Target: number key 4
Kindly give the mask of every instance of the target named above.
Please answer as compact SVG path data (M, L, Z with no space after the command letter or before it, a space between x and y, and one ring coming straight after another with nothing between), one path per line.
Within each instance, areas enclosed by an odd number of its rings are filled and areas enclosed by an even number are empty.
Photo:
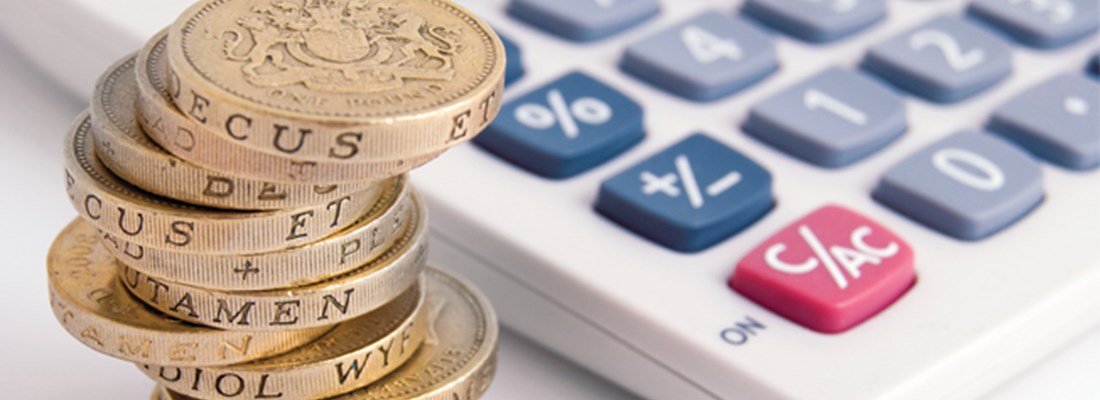
M620 64L623 70L672 93L694 101L710 101L724 97L753 84L778 69L774 45L766 35L743 20L728 17L716 11L708 11L633 44L628 47Z

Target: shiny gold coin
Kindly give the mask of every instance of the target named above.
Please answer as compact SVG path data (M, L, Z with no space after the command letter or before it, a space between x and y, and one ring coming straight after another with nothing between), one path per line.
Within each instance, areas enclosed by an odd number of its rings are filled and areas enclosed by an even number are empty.
M390 373L409 360L424 341L430 315L421 283L385 306L367 315L341 324L312 344L275 357L243 364L222 367L200 368L143 365L141 370L160 385L206 399L272 398L291 399L316 399L349 392L367 385Z
M120 264L101 246L95 227L79 219L67 226L59 235L50 249L47 262L51 306L57 319L70 334L89 347L104 354L132 362L188 366L203 366L235 364L280 354L311 342L327 332L330 327L270 332L235 332L218 330L185 323L153 311L129 295L118 278Z
M168 50L175 104L193 120L224 136L240 138L240 143L272 154L290 155L300 160L358 162L402 158L438 152L474 137L490 123L500 109L505 62L503 45L489 27L473 14L449 1L279 0L203 0L183 13L170 29Z
M171 249L178 252L253 253L283 249L315 241L347 228L373 206L377 196L353 194L325 203L300 208L257 212L235 212L198 207L145 193L113 175L97 158L92 141L90 117L85 113L78 118L68 139L65 152L66 188L75 209L89 222L106 232L144 246Z
M383 191L381 200L352 227L316 242L280 251L250 254L181 253L137 245L110 234L102 234L107 249L124 263L135 270L172 282L213 290L232 291L249 291L274 289L306 285L354 270L371 260L378 258L405 236L409 224L428 212L407 184L404 175L378 184Z
M323 161L303 161L284 154L271 154L239 144L249 136L226 136L218 130L208 128L184 116L172 102L173 85L169 84L166 58L167 36L165 31L154 37L140 54L137 63L139 94L137 106L141 117L140 121L149 137L178 157L207 168L237 175L278 182L309 183L326 185L335 182L359 182L380 180L406 172L437 157L439 152L402 159L398 158L386 161L354 163L346 163Z
M230 330L268 331L298 328L326 326L361 316L382 306L404 292L415 283L423 268L427 249L427 215L413 214L401 239L381 256L350 272L309 285L261 291L222 291L174 283L125 267L122 274L124 286L136 297L152 307L170 316L193 323Z
M339 185L281 184L250 179L200 167L170 154L147 137L140 126L135 104L139 95L135 72L135 56L131 55L111 67L98 81L92 100L92 114L96 151L100 159L116 176L148 192L187 203L218 208L244 210L270 210L299 207L329 202L357 192L362 196L370 196L379 192L368 183L351 183Z
M430 267L426 271L429 309L427 337L417 353L406 363L384 378L366 387L343 395L330 398L330 400L452 400L457 399L470 400L480 398L488 388L495 374L498 327L496 316L487 300L471 285ZM166 390L166 398L177 400L196 400L184 393L202 396L182 385L169 387L178 391Z

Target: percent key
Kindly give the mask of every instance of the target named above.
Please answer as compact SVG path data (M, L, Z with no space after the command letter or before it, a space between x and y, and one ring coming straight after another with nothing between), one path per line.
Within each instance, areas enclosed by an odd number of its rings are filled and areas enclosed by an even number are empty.
M551 179L564 179L583 173L617 156L641 141L645 135L643 124L643 110L638 104L616 90L581 72L573 72L504 105L498 118L485 132L475 139L475 143L504 159L535 174Z

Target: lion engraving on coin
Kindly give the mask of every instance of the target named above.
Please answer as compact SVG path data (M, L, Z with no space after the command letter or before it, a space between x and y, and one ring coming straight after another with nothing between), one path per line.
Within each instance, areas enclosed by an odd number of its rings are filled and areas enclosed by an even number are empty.
M301 84L312 90L341 94L374 93L403 87L410 80L440 81L455 77L454 57L463 50L458 41L461 32L456 28L440 24L434 25L421 15L403 10L392 2L361 0L305 0L297 1L273 0L269 5L254 7L250 13L237 19L237 27L224 32L224 55L228 61L243 63L241 70L248 82L259 87L280 87Z

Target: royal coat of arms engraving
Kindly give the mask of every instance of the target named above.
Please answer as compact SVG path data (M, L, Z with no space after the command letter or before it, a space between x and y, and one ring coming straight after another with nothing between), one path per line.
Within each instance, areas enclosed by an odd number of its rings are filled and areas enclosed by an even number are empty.
M361 0L312 0L290 1L274 0L269 5L257 7L235 21L238 26L225 32L224 55L230 61L243 63L241 70L249 83L261 87L279 87L301 84L313 90L340 94L375 93L404 87L408 80L447 81L455 76L454 57L462 50L458 40L461 32L456 28L444 25L433 25L421 15L403 10L395 3Z

